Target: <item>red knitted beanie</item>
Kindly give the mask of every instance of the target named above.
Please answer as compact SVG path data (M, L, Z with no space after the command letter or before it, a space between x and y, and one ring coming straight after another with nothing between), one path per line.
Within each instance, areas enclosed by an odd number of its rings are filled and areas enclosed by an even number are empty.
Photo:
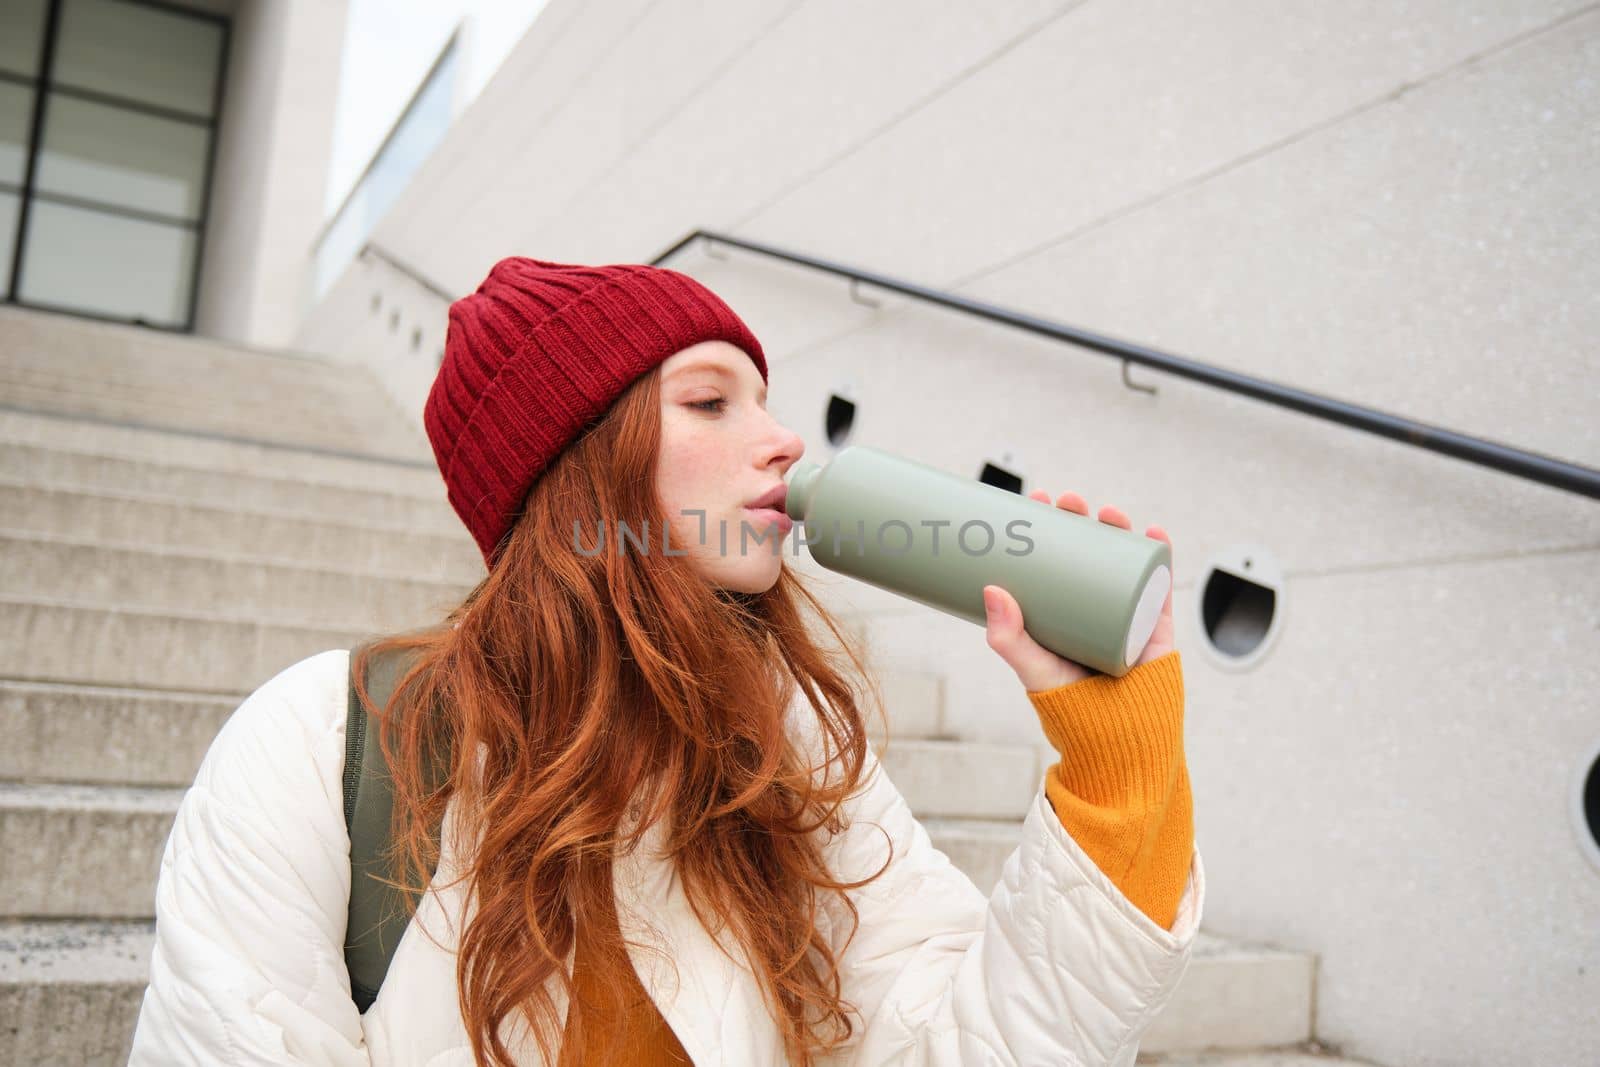
M453 302L449 308L444 357L423 409L424 425L447 489L448 500L468 528L491 569L530 488L551 461L609 408L633 381L680 350L707 340L724 340L744 349L767 379L765 357L757 338L724 302L696 279L672 270L637 264L586 266L510 256L498 262L475 292Z

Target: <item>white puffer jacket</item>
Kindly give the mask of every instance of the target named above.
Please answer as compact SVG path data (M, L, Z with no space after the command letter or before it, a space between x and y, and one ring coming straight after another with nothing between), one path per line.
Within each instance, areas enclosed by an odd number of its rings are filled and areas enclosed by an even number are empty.
M341 790L349 652L331 649L283 669L244 701L217 736L181 806L164 853L157 894L156 944L129 1065L312 1064L357 1067L470 1067L473 1059L457 1001L452 930L472 914L460 885L429 893L402 939L377 999L365 1016L352 1003L343 953L350 874ZM888 832L896 858L885 875L853 894L862 926L842 958L843 996L861 1010L854 1038L828 1064L948 1066L1132 1064L1140 1039L1184 973L1203 909L1204 875L1197 850L1172 931L1162 930L1123 896L1064 830L1040 787L1026 816L1021 844L987 897L938 850L874 760L870 784L849 803L850 827L826 848L831 870L859 879L881 865ZM694 917L670 862L659 855L653 833L640 850L616 863L616 894L623 933L631 940L662 936L682 981L651 952L631 952L642 983L697 1066L778 1067L787 1061L754 975L725 956ZM850 926L840 906L823 924L837 950ZM524 1030L507 1030L530 1065L540 1062ZM447 830L439 882L452 872Z

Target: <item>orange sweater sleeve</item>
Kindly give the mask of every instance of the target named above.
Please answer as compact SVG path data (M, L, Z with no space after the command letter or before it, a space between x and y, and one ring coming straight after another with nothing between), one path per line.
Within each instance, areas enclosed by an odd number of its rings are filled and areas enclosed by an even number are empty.
M1128 900L1164 929L1171 929L1186 884L1193 851L1192 801L1183 748L1184 693L1180 654L1176 650L1132 669L1121 678L1100 674L1053 689L1028 692L1045 734L1060 758L1046 773L1045 792L1063 826Z

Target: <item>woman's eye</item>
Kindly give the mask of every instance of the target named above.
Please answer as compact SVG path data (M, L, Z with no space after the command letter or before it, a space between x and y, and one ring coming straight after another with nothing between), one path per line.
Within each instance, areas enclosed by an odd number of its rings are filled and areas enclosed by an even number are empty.
M709 400L690 403L688 406L702 410L715 411L719 411L726 405L727 401L723 398L718 398Z

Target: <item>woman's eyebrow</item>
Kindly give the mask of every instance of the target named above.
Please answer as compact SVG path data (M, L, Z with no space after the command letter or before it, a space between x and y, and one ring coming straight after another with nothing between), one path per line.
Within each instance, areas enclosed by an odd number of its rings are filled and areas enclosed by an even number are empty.
M735 377L734 372L721 364L709 362L700 362L676 368L674 372L674 377L687 375L695 371L708 371L724 377Z

